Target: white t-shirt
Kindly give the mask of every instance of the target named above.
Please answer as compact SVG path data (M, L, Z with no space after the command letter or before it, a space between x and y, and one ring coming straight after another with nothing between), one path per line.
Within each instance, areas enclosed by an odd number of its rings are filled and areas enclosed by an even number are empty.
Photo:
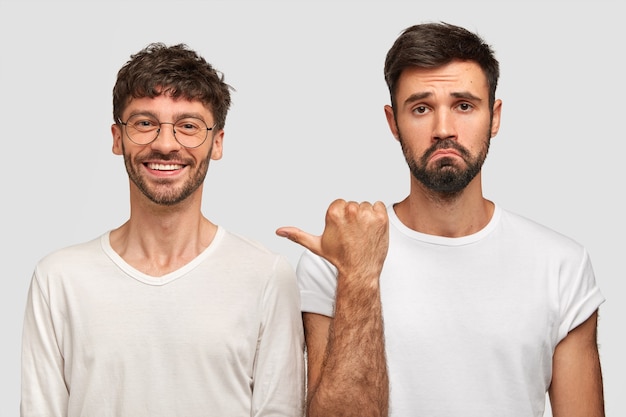
M109 417L299 416L302 412L304 377L303 338L299 296L294 271L284 257L271 253L260 245L226 231L220 227L211 245L196 258L178 270L158 278L143 274L125 262L111 247L108 233L93 241L61 250L38 262L31 284L24 320L21 417Z
M584 248L570 239L536 223L497 207L491 220L485 228L470 236L451 238L422 234L410 229L400 222L390 205L390 245L380 280L386 348L390 383L390 411L392 416L465 417L542 416L545 408L545 396L551 380L552 356L558 342L593 313L604 300L597 286L588 254ZM307 251L303 255L297 268L303 311L333 316L336 285L336 269L324 260Z

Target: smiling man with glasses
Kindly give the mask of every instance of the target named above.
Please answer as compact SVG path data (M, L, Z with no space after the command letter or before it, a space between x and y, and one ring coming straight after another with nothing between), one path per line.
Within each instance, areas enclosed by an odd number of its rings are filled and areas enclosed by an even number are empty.
M113 153L123 156L129 178L131 215L125 224L91 241L54 252L37 263L29 291L23 330L21 417L134 416L297 416L302 414L304 381L303 336L299 297L294 272L287 259L212 222L201 213L202 188L210 161L221 159L225 120L230 104L230 89L219 72L186 45L152 44L136 54L120 69L113 93Z

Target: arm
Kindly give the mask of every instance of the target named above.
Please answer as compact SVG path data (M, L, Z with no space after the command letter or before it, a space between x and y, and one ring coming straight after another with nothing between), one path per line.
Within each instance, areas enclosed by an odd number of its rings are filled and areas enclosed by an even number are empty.
M597 310L584 322L569 333L557 346L554 354L552 383L549 389L549 393L553 417L604 417L603 384L597 344Z
M304 347L303 330L300 309L300 300L295 273L286 259L281 258L276 267L275 277L269 281L265 289L262 301L262 321L257 346L254 368L251 416L258 417L274 416L294 417L303 415L304 395Z
M308 360L308 378L307 413L309 417L334 415L351 416L386 416L388 412L388 380L385 354L382 312L380 296L379 279L388 246L388 222L386 208L379 202L373 205L366 203L359 204L336 200L327 210L325 231L321 237L312 236L294 228L281 228L276 232L281 236L288 237L331 262L337 269L337 288L334 318L308 313L303 314Z
M29 290L24 320L22 342L21 405L21 417L38 416L62 417L67 415L67 407L69 394L64 377L64 360L56 336L51 313L46 296L42 290L35 274L32 280Z

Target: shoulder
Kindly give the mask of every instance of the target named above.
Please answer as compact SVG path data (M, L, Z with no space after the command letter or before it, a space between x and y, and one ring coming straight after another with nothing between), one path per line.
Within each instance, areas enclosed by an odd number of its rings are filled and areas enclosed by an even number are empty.
M301 288L314 288L328 292L334 292L336 286L337 276L337 271L335 267L325 259L313 253L309 250L305 250L301 256L297 266L296 272Z
M93 240L65 247L51 252L39 260L35 267L32 279L43 291L48 291L43 289L48 288L67 285L74 281L83 277L88 272L96 270L105 262L107 258L102 249L101 242L102 236Z
M502 215L500 227L504 233L521 240L542 250L547 250L573 254L580 254L585 252L585 248L581 243L566 235L550 227L528 218L522 215L506 210L502 210Z
M271 250L265 245L256 240L250 238L227 230L220 227L219 242L220 249L230 251L243 256L252 257L256 259L265 259L270 260L275 259L281 255Z
M231 263L235 263L238 267L255 270L256 272L267 271L271 271L275 274L282 275L286 274L291 275L295 274L291 265L285 256L274 251L258 241L242 235L220 228L220 235L217 249L222 260L230 260Z
M59 249L51 252L38 261L36 268L41 271L48 271L53 272L59 269L65 269L72 265L76 265L89 264L95 255L103 254L101 243L102 236L89 241L76 244Z
M332 264L322 257L315 254L307 249L302 254L299 260L297 268L298 270L298 274L304 274L316 276L330 276L335 277L337 273L336 268Z

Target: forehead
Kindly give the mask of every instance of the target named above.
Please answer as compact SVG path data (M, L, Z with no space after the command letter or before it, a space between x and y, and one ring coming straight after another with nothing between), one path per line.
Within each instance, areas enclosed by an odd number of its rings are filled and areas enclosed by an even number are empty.
M199 100L190 100L183 98L174 98L167 94L163 94L155 97L151 97L131 98L127 104L123 114L125 117L139 113L148 113L164 120L174 117L178 117L182 115L193 115L200 117L206 121L213 121L213 116L212 111Z
M416 94L430 93L431 94L441 94L448 95L461 92L468 92L478 97L488 97L489 90L486 75L480 66L476 63L472 61L453 61L445 65L434 68L427 68L413 67L403 70L398 80L396 87L396 98L398 103L402 103L407 98Z

